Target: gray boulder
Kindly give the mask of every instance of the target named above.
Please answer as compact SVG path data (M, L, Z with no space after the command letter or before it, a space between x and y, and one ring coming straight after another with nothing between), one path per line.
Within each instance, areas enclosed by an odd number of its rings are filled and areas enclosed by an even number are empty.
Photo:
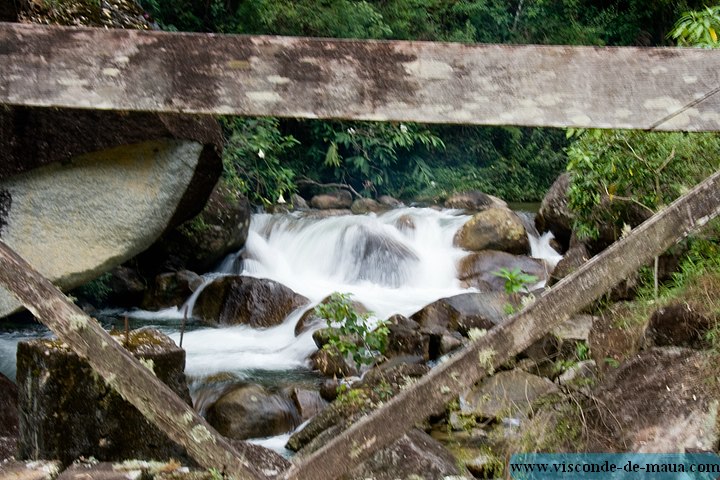
M310 302L307 298L296 293L287 287L275 281L243 276L225 276L216 279L205 287L199 295L194 306L193 315L210 325L223 325L244 324L256 328L270 327L280 324L292 311Z
M501 323L506 315L504 309L509 300L507 294L497 293L465 293L456 296L440 299L428 305L414 314L410 318L421 326L423 330L442 334L450 330L466 335L470 329L476 328L488 330Z
M37 109L11 107L0 110L0 150L4 154L0 169L0 238L63 290L67 290L80 286L147 249L166 231L196 214L205 202L221 171L219 152L222 142L219 127L214 120L149 114ZM6 290L0 290L0 318L16 310L21 306Z
M564 248L567 249L569 245L574 217L568 206L567 192L570 184L570 173L564 173L557 178L543 199L538 213L535 218L536 227L539 232L551 231Z
M485 250L483 251L469 254L460 261L458 268L458 277L464 286L477 288L481 291L504 291L506 280L494 274L502 268L510 270L518 269L527 274L537 277L537 281L547 280L548 270L544 262L525 256L520 256L493 250Z
M18 344L17 364L19 423L20 427L19 456L25 459L38 459L55 458L67 465L80 456L92 457L105 461L141 458L163 459L184 458L184 450L173 442L93 372L89 364L70 350L68 346L57 340L34 340ZM190 398L184 374L185 352L159 331L148 329L131 331L128 346L130 353L137 357L177 394L190 405Z
M491 195L486 194L479 191L469 191L452 194L444 203L446 208L457 209L462 209L468 211L473 211L477 212L491 208L508 208L507 203L500 199Z
M335 192L313 196L310 202L310 206L316 209L324 210L345 209L349 209L353 202L352 195L347 190L340 190Z

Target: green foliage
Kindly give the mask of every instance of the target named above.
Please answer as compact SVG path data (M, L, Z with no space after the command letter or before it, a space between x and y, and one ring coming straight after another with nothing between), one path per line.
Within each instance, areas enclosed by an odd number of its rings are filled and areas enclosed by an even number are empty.
M685 12L675 25L672 31L670 32L669 37L677 41L680 46L693 46L707 48L717 48L720 44L718 41L718 31L720 28L720 5L702 8L701 10L695 11Z
M278 118L258 118L226 117L221 119L227 140L223 154L224 174L225 180L229 187L249 197L251 201L260 204L273 204L281 195L295 192L294 171L281 160L281 156L299 143L292 136L281 134Z
M696 133L656 133L633 131L599 130L579 131L569 130L569 135L577 138L567 150L569 160L567 169L571 174L571 185L568 193L569 207L575 214L575 231L581 239L598 238L602 224L607 224L622 228L627 221L628 209L633 208L654 212L671 202L720 167L720 137L714 134Z
M505 268L500 268L498 271L492 272L493 275L505 279L505 283L504 288L506 293L510 294L527 291L527 287L538 281L538 277L522 272L518 267L511 270Z
M87 283L78 288L76 292L78 297L86 299L94 305L100 305L104 303L112 292L112 290L109 283L112 275L108 272L103 274L98 278Z
M318 317L326 320L328 327L333 327L329 342L324 348L335 348L344 356L349 355L359 368L363 365L370 365L376 360L377 356L383 354L387 346L389 330L385 322L378 322L376 329L371 329L368 320L370 313L358 313L351 303L350 294L334 292L327 303L321 303L315 308L315 312Z
M210 473L211 480L223 480L224 476L218 469L214 468L210 468L208 471L209 475Z

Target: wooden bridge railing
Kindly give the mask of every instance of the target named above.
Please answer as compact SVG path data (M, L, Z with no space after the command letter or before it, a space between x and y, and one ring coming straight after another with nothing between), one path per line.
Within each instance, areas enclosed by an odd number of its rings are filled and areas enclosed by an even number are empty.
M0 103L32 106L314 118L331 118L473 124L683 130L719 130L720 122L720 50L661 48L612 48L548 46L478 45L395 41L363 41L257 36L238 36L54 27L0 23Z
M719 90L720 52L695 50L463 45L410 42L370 42L264 37L245 37L61 28L0 24L0 103L18 105L198 113L340 118L456 123L697 130L720 130ZM711 177L539 297L534 304L461 351L410 388L280 475L283 480L336 478L401 435L413 425L596 298L673 243L720 213L720 172ZM109 384L190 453L201 465L223 469L233 479L256 479L265 477L120 346L93 320L79 310L8 247L0 241L0 284L15 294L25 306L89 363Z

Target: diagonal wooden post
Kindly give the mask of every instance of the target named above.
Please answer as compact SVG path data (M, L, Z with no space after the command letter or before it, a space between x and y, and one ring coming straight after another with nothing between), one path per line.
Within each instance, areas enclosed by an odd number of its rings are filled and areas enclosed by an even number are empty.
M96 320L88 316L72 303L53 285L4 243L0 240L0 284L16 295L26 308L48 327L77 354L86 359L95 371L126 400L135 406L148 420L156 425L174 441L186 448L189 455L204 467L217 469L226 473L227 478L238 479L262 479L266 477L259 472L188 405L179 398L170 388L155 377L148 368L144 367L104 330Z
M333 479L347 472L378 449L389 444L414 425L440 409L463 391L523 350L573 314L599 297L618 282L689 233L705 224L720 213L720 172L717 172L671 205L634 230L628 237L616 243L539 297L535 303L490 332L432 371L428 375L312 454L297 461L281 478L287 480Z

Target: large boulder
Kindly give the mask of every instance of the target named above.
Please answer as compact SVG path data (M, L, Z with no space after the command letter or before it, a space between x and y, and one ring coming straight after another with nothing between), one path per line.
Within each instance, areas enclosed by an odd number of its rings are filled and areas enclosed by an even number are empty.
M183 457L185 452L155 426L147 421L137 409L123 399L94 372L87 362L79 357L60 341L43 339L18 344L17 365L20 429L19 454L21 458L30 459L54 458L68 464L81 456L107 461L141 458L166 459ZM138 358L177 394L190 405L190 398L184 374L185 352L164 335L156 330L140 329L131 332L127 346L129 352ZM116 340L124 343L124 334Z
M4 151L0 171L0 236L43 273L60 286L68 289L81 285L147 248L166 230L195 214L203 204L222 170L218 151L222 142L219 127L214 120L139 113L122 114L110 112L32 109L20 107L7 107L0 111L0 150ZM0 317L16 309L19 304L4 292L0 296Z
M628 451L654 453L696 451L716 451L720 435L718 424L720 390L714 380L717 370L717 358L693 350L676 348L658 348L642 352L612 372L594 392L593 401L599 411L591 417L589 437L599 444L590 447L602 451Z
M418 323L424 330L441 334L449 330L459 332L465 335L473 328L484 329L488 330L501 323L505 316L505 306L509 301L508 296L501 293L466 293L441 299L428 305L411 316L412 320Z
M353 202L352 195L347 190L340 190L335 192L313 196L310 201L311 207L322 210L350 209Z
M139 256L136 263L149 279L162 272L185 270L197 272L206 272L212 269L227 255L236 251L243 247L248 235L251 217L251 207L248 200L229 187L221 180L212 191L203 210L194 218L167 232L146 252Z
M247 384L238 386L225 393L212 405L207 409L206 416L209 423L220 433L224 436L239 440L272 436L291 431L301 423L302 419L294 403L290 398L279 393L273 393L258 385Z
M557 178L543 199L538 213L535 218L536 227L539 232L551 231L564 248L567 249L570 243L574 216L568 207L568 199L567 194L570 183L570 173L564 173Z
M351 210L354 214L358 215L370 213L378 213L389 209L387 207L381 204L375 200L368 198L358 198L353 202L351 206Z
M464 287L473 287L483 291L504 291L505 285L505 279L494 274L502 268L510 270L518 269L524 273L537 277L538 282L546 280L548 275L547 267L542 261L525 256L520 256L493 250L487 250L466 255L460 262L458 268L458 277Z
M271 327L280 324L292 311L310 302L307 298L296 293L282 284L271 280L242 276L224 276L213 281L204 288L197 298L193 312L194 316L211 325L225 325L242 324L257 328Z
M511 210L502 208L489 208L473 216L456 234L454 240L455 245L467 250L474 251L493 249L518 254L527 254L529 250L529 243L526 231L521 219Z
M0 373L0 461L15 455L16 451L17 438L19 433L18 428L19 423L17 401L18 403L18 390L16 385L6 377Z

